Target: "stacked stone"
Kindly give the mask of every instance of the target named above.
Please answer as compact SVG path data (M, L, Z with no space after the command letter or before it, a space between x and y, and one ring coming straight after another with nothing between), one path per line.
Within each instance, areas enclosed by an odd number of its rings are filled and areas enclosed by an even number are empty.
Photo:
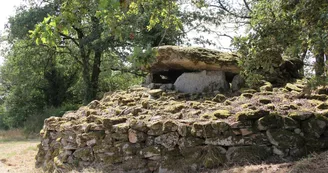
M108 117L99 115L92 111L84 114L80 111L69 113L62 117L52 117L47 119L41 133L41 141L36 163L48 172L64 172L75 169L79 170L85 167L92 167L110 172L177 172L196 171L203 168L214 168L229 162L237 163L244 162L250 163L264 160L273 155L284 157L298 157L314 151L319 151L328 147L328 139L327 120L325 111L321 113L306 112L298 111L290 112L288 116L281 116L275 113L263 110L244 110L237 113L235 122L229 122L222 120L204 120L200 121L175 119L142 120L133 117L119 116ZM88 107L96 110L103 106L98 102L94 102Z

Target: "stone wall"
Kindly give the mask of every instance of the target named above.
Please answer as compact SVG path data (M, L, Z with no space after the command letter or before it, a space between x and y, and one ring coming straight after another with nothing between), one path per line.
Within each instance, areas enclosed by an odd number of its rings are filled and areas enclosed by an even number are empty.
M89 166L107 172L194 172L205 169L215 168L226 163L260 162L272 156L283 157L300 157L314 151L319 151L328 148L327 112L303 111L292 109L285 115L276 112L263 109L247 109L232 113L226 110L214 110L195 117L181 118L192 111L204 111L203 105L215 105L217 100L200 102L186 100L183 104L167 102L161 102L156 105L154 99L160 100L165 96L173 101L173 94L177 98L182 97L177 93L171 94L151 92L151 97L145 93L146 88L138 88L133 91L116 93L106 96L100 101L94 101L86 107L82 107L78 111L66 113L63 117L52 117L45 120L44 129L40 132L41 142L37 156L37 166L41 166L45 171L50 172L54 171L63 172L74 169L78 170ZM163 108L163 112L151 111L155 106ZM208 110L216 106L209 106Z

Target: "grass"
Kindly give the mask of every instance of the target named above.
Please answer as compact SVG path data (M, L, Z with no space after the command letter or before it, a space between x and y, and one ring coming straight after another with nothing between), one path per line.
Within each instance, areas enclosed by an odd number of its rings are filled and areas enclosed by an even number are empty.
M37 144L39 144L39 140L35 138L27 138L24 134L22 130L16 129L14 130L0 131L0 172L8 172L23 173L28 172L35 173L42 172L34 167L35 162L34 158L37 152Z

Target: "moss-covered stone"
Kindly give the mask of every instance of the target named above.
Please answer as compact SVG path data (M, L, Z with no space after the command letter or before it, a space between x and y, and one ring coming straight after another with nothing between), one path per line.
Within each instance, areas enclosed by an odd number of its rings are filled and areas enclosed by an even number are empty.
M328 148L328 139L324 138L319 138L321 139L308 137L304 139L306 139L306 146L308 153L323 151L321 150L326 149Z
M289 83L287 83L285 87L288 91L293 91L302 92L302 88L300 88L296 85Z
M225 122L221 121L213 121L211 124L213 129L216 131L217 131L218 134L223 135L225 131L226 132L229 131L231 128L229 124Z
M295 129L300 127L300 123L292 118L288 117L283 117L283 125L284 129Z
M260 87L260 91L263 92L268 91L272 91L273 89L273 87L271 83L269 82L265 82L263 86Z
M247 163L247 164L252 163L259 163L263 161L272 155L272 151L269 147L263 146L253 146L255 145L251 146L233 147L231 147L229 148L226 155L227 155L227 157L228 161L234 164L238 164Z
M245 98L249 99L253 97L253 94L251 93L245 93L241 94L240 98L241 96L241 98Z
M149 129L150 130L146 133L149 135L157 136L163 134L163 123L165 122L159 121L154 121L156 122L150 122L147 126Z
M166 108L165 111L172 113L176 113L180 112L184 107L185 109L185 105L183 104L173 104L175 105L171 105Z
M123 123L127 121L127 118L125 117L115 117L111 118L103 118L103 125L105 129L110 130L112 129L112 126L118 124Z
M79 149L78 149L73 153L74 157L75 157L82 160L83 161L92 161L94 160L94 156L91 148L81 148Z
M215 120L219 119L212 114L206 113L205 113L200 116L202 119L211 120Z
M272 113L268 115L260 118L260 119L257 120L257 128L260 130L265 130L273 128L278 128L283 127L284 124L283 123L282 117L275 113Z
M302 120L302 121L310 118L314 116L314 113L313 112L305 111L293 111L289 113L288 116L296 120Z
M161 155L161 148L158 146L151 146L147 147L141 150L139 154L144 158L152 158L157 157Z
M258 102L259 100L259 103L263 104L267 104L272 103L272 100L268 98L259 98Z
M311 118L311 119L306 120L301 123L301 128L302 130L305 134L307 136L319 138L323 134L325 130L327 125L327 121L322 120L324 119L315 118Z
M281 129L273 130L271 129L266 131L266 133L271 144L272 144L282 149L296 148L304 146L304 139L299 135L290 131Z
M147 126L146 122L142 120L131 119L129 122L129 125L132 129L143 132L147 132L149 129Z
M210 145L228 146L236 146L247 145L252 144L252 142L245 139L241 136L237 136L231 135L229 136L218 136L214 138L206 138L205 143L205 144Z
M267 115L269 115L270 112L265 110L245 110L238 112L236 115L237 120L240 121L251 120L255 120Z
M274 104L268 104L267 103L266 108L270 110L275 110L276 108Z
M312 94L305 97L308 99L314 99L315 100L326 101L328 96L325 94Z
M228 100L226 100L222 103L227 106L228 106L232 104L232 101Z
M239 92L246 93L252 93L253 94L257 92L255 89L243 88L239 90L241 91Z
M172 120L167 120L169 121L165 121L163 124L163 132L165 133L170 132L174 132L178 130L178 127L177 122L176 122Z
M217 135L216 131L214 130L211 124L211 122L196 122L192 125L191 134L198 137L206 138L213 137Z
M327 102L323 102L325 103L322 103L315 107L318 109L325 110L323 109L328 109L328 103Z
M183 137L185 138L180 138L178 144L180 149L186 149L192 147L199 146L204 144L205 140L200 138L194 137Z
M211 116L212 114L215 118L216 117L220 119L224 119L227 118L232 115L230 111L228 110L217 110L211 113Z
M163 91L162 89L153 89L149 91L148 90L148 94L152 96L153 97L160 97L162 95Z
M147 168L146 170L147 160L143 159L139 156L133 156L128 159L129 160L124 160L124 161L121 166L123 168L124 172L132 172L136 170L140 171L141 172L145 172L149 170ZM114 172L113 170L112 172ZM146 171L143 171L144 170Z
M155 138L155 143L161 145L170 150L173 150L176 145L178 144L179 138L179 134L176 132L170 132L172 133L167 133L159 136Z
M227 98L225 98L227 97L222 94L217 94L212 100L212 101L220 103L224 102Z
M179 135L184 137L189 136L191 135L192 127L192 123L179 123L178 126L178 131Z

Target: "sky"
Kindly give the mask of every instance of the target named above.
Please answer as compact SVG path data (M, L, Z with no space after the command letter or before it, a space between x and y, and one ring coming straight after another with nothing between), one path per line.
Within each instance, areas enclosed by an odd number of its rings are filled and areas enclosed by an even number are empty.
M9 17L15 13L15 8L24 2L24 0L9 0L0 5L0 36L2 32L3 33L5 25L7 22ZM215 49L219 49L223 51L230 51L226 49L221 49L224 48L229 48L230 46L230 39L226 37L220 37L220 38L215 35L211 35L204 33L202 33L192 32L188 34L189 39L190 38L194 38L192 37L201 35L205 37L210 39L216 43L216 45L206 46L206 48ZM231 30L232 31L228 31L228 34L232 36L234 36L239 35L235 32ZM4 59L3 59L0 54L0 65L3 64ZM203 47L203 45L192 44L192 46L196 46ZM4 46L4 44L1 45ZM1 42L1 38L0 40Z
M1 3L0 8L0 35L4 30L5 25L7 22L9 17L14 14L15 10L15 6L19 6L20 3L24 1L20 0L8 0L6 1ZM0 56L0 64L4 63L3 62L3 57Z

